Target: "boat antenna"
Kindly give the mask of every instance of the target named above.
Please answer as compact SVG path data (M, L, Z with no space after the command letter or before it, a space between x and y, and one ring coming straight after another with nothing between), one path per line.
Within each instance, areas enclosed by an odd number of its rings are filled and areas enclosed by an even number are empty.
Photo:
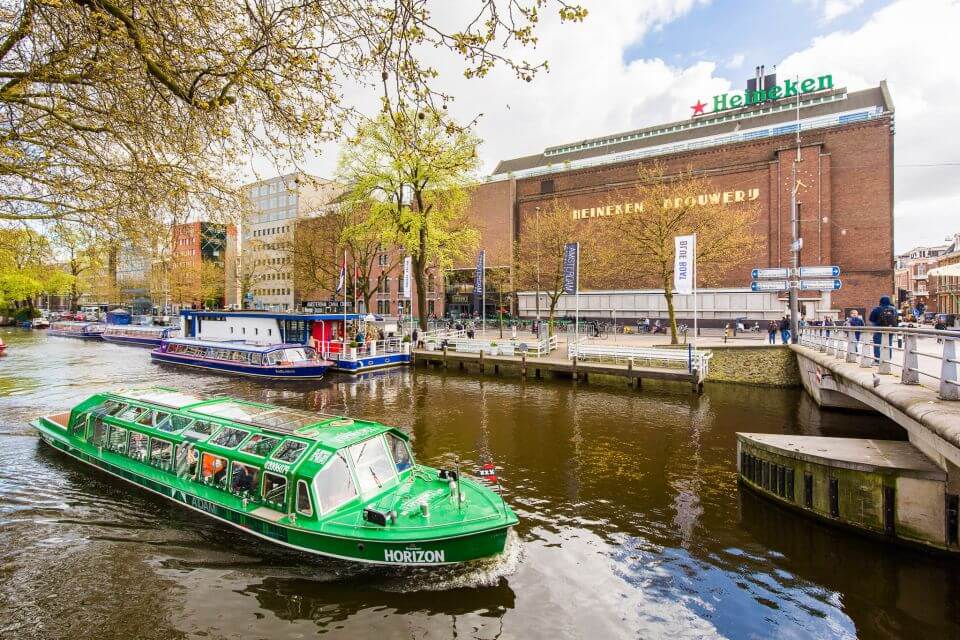
M461 479L460 464L459 455L458 455L455 462L456 473L457 491L457 495L458 511L462 512L462 505L463 499L461 489Z

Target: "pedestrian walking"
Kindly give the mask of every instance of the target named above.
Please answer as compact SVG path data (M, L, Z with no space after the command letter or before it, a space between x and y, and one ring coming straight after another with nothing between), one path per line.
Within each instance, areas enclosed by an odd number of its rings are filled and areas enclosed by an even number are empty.
M864 320L859 314L858 310L855 309L850 311L850 316L848 322L849 326L854 327L860 327L864 326ZM859 352L859 345L861 332L854 329L855 349L858 354Z
M872 309L868 319L871 325L875 327L896 327L898 313L896 308L892 304L889 296L885 295L881 297L878 305ZM879 364L881 355L882 333L876 331L873 335L874 351L874 358ZM893 336L892 331L888 336L888 347L892 348Z
M778 326L780 333L782 344L786 345L790 340L791 336L790 327L790 321L788 316L784 315L779 322Z
M776 321L771 320L768 325L767 329L768 335L768 343L774 345L776 344L776 335L778 330L778 326Z

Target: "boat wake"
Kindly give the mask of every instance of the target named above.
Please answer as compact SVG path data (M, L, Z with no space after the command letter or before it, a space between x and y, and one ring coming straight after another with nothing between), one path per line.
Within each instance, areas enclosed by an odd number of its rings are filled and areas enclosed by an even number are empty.
M445 591L464 588L493 587L517 571L524 555L523 545L515 531L511 529L508 534L503 553L495 557L457 565L428 568L411 568L384 580L380 587L383 591L394 592Z

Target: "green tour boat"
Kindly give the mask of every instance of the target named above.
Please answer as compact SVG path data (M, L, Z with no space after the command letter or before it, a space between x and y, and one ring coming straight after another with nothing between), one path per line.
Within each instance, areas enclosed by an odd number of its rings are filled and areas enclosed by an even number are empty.
M78 460L266 540L307 552L359 562L398 565L437 565L458 563L497 555L503 551L509 530L519 520L499 494L481 481L461 474L458 469L433 469L415 463L406 435L397 429L374 422L313 413L225 397L204 399L170 389L156 388L99 393L80 403L71 412L41 417L32 423L46 443Z

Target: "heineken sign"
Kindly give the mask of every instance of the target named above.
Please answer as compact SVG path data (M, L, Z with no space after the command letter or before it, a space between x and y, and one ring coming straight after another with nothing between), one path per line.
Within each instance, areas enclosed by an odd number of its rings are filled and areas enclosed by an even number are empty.
M737 93L726 93L713 96L713 113L727 110L736 109L769 101L795 97L802 94L827 90L833 88L833 80L831 74L795 80L791 79L786 80L781 84L762 89ZM704 115L704 110L708 105L698 100L696 105L692 106L693 116Z

